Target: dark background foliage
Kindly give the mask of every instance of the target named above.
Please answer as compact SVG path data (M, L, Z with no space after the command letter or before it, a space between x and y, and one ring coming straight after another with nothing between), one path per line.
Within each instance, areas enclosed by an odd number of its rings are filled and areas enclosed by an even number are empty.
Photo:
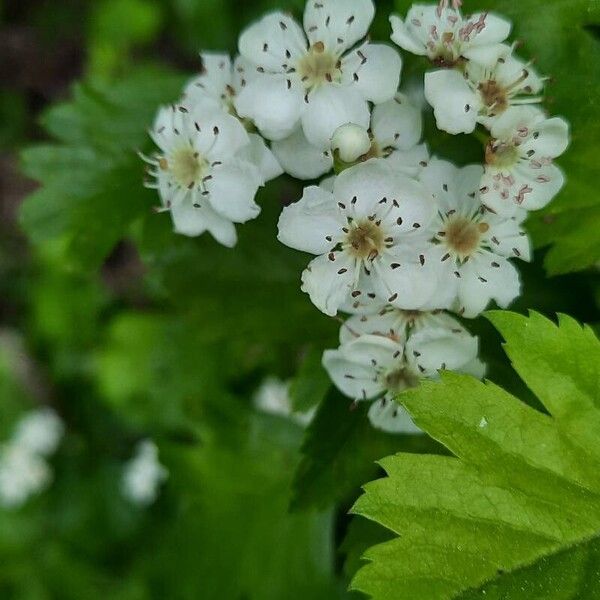
M41 403L53 406L68 425L68 434L54 462L55 485L19 511L0 511L0 599L217 599L342 598L363 549L385 538L386 532L345 516L363 484L379 474L373 461L398 451L442 451L425 437L405 438L379 434L330 387L318 361L323 348L335 346L338 323L321 315L298 288L306 257L282 247L274 238L280 207L300 197L301 186L284 176L261 193L262 217L240 229L240 244L233 252L208 239L190 240L173 235L167 215L153 215L154 195L142 187L143 167L134 151L149 147L145 132L159 103L175 100L184 81L198 68L197 51L202 48L234 51L239 30L264 11L275 7L301 14L301 0L97 0L0 1L0 440L6 439L20 413ZM538 54L540 70L557 68L554 104L576 125L573 157L563 160L571 182L552 209L532 223L540 248L532 265L523 266L524 293L514 310L535 309L549 316L562 311L590 324L598 321L598 193L591 172L597 163L592 144L600 81L587 68L586 51L597 48L591 2L473 2L497 8L520 22L518 34L528 38L522 54ZM123 501L118 488L122 464L145 436L155 439L171 475L157 504L148 510L138 510ZM268 374L294 380L293 401L298 410L321 404L308 434L291 422L254 412L250 397ZM489 377L521 397L536 402L515 375L500 348L499 337L485 320L468 324L482 339L482 355L489 365ZM480 148L473 141L434 134L428 117L433 151L460 162L479 159ZM391 1L379 1L373 38L388 39ZM540 11L556 26L554 47L537 28ZM421 77L423 63L407 58L404 78Z

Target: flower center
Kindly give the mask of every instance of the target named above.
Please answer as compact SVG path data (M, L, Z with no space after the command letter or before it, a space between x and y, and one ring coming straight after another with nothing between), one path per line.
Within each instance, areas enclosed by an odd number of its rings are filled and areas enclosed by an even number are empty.
M355 258L372 260L379 255L384 246L384 234L380 227L375 221L368 220L353 223L347 235L346 241L348 250Z
M416 387L419 383L419 377L409 369L405 368L401 368L387 374L385 377L385 382L386 388L390 391L398 393L410 388Z
M444 233L443 239L448 248L456 255L461 258L465 258L473 254L480 246L481 236L489 230L489 224L482 222L477 222L465 217L459 217L447 223Z
M498 168L508 168L513 166L519 161L519 153L516 146L513 144L493 140L486 146L485 157L487 165L492 165Z
M495 114L503 113L509 106L508 91L495 80L489 80L479 84L478 89L481 95L483 102L488 109Z
M324 83L339 82L341 79L340 61L336 55L326 50L323 42L316 42L299 61L297 67L297 72L306 89L312 89L317 87Z
M163 159L159 162L161 169L170 171L176 182L182 187L192 188L197 181L201 180L205 173L208 166L208 163L202 155L197 152L191 146L186 146L174 151L169 160Z

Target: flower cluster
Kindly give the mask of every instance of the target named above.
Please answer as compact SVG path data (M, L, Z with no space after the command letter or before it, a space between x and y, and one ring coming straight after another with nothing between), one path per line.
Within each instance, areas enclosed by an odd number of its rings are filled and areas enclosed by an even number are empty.
M412 432L416 428L393 398L400 392L447 369L483 376L484 366L478 359L478 342L453 315L474 319L493 302L505 308L521 293L521 282L514 261L531 259L531 244L524 226L528 211L544 208L562 188L564 177L553 161L569 146L569 126L562 118L549 118L540 106L545 81L530 64L521 60L507 41L512 24L489 12L463 16L460 1L441 0L437 5L413 5L404 19L392 15L392 41L403 50L427 58L432 66L424 75L423 95L432 108L438 128L450 134L477 134L486 141L481 163L460 167L431 153L422 141L423 117L417 94L399 90L402 65L400 53L392 44L371 43L368 33L376 10L372 0L307 0L302 26L286 13L273 12L248 27L239 38L239 56L232 62L227 56L202 54L203 72L188 85L178 105L160 110L152 135L161 152L147 159L165 208L172 213L177 231L194 236L206 230L229 247L236 242L234 223L242 223L259 215L254 196L260 186L283 171L299 179L312 181L298 201L284 208L279 221L278 238L283 244L314 256L302 275L302 287L317 308L329 316L350 315L341 328L339 349L325 352L323 363L337 387L355 401L371 400L371 423L385 430Z
M134 456L125 466L122 479L122 490L125 497L132 503L142 507L151 505L157 498L160 485L168 478L168 472L158 459L158 449L154 442L147 440L143 440L137 445Z
M51 409L38 409L27 414L19 421L11 439L0 448L0 504L8 508L18 507L24 504L30 497L43 491L52 481L52 470L47 460L56 450L62 438L64 429L63 423Z

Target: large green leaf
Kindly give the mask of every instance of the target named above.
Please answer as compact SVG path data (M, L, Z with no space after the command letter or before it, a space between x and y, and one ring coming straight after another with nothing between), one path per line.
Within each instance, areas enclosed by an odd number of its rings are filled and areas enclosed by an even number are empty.
M464 3L464 11L468 13L478 10L490 10L508 17L514 24L514 38L524 42L518 53L526 59L534 59L539 72L552 78L546 89L545 107L550 113L565 116L572 124L572 145L564 156L558 161L567 174L567 184L559 196L543 211L532 215L529 222L537 246L553 245L546 258L546 269L552 275L585 269L600 261L600 238L597 234L600 221L600 195L597 188L598 157L600 153L600 121L597 117L600 106L600 42L588 26L600 24L600 3L594 0L469 0ZM445 134L437 134L430 145L437 151L442 151L449 142ZM398 12L404 15L413 2L409 0L396 0ZM470 153L465 154L462 148L451 146L453 153L470 161L475 157ZM467 141L461 137L461 147Z
M597 597L600 569L600 344L591 330L562 315L558 326L535 312L528 317L500 311L489 316L507 341L506 350L516 369L550 414L532 409L492 383L483 383L464 375L445 373L442 383L427 383L399 398L422 428L452 451L456 457L396 455L380 462L389 477L369 484L353 510L395 532L400 537L369 549L364 556L370 562L355 576L353 587L377 599L413 599L429 600L490 598L547 600Z
M88 269L99 266L118 241L124 237L131 222L157 202L155 195L143 187L143 164L135 152L147 143L147 129L159 104L174 100L178 96L183 80L181 76L162 70L143 68L131 74L127 79L108 86L81 84L75 87L73 101L57 106L46 113L42 124L58 143L35 146L24 151L22 157L25 173L43 185L24 201L21 213L21 222L32 241L37 243L64 235L69 241L66 256L70 264Z

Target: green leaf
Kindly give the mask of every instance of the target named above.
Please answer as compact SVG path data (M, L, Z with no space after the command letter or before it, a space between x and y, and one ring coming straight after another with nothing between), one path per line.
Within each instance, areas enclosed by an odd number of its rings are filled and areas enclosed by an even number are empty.
M600 260L600 238L597 233L600 216L600 196L597 190L598 157L600 153L600 121L598 117L600 90L600 41L588 27L600 24L600 4L595 0L488 0L470 0L465 6L465 11L490 10L507 17L513 22L513 38L523 42L523 47L518 49L518 54L526 59L535 59L535 65L541 74L551 77L546 89L545 108L550 114L564 116L572 125L572 145L558 163L566 173L567 183L560 195L544 210L530 215L529 226L537 246L552 246L545 259L546 269L552 275L581 270L592 266ZM396 0L396 7L403 16L413 2L409 0ZM431 146L436 149L440 144L444 146L445 133L432 140Z
M22 158L25 173L43 185L24 201L21 212L21 223L32 241L37 243L63 236L68 240L65 258L70 264L87 270L97 268L112 249L126 234L131 223L157 202L155 195L143 187L143 166L135 151L147 143L147 129L158 106L177 97L183 80L179 75L155 69L144 68L132 73L127 79L109 86L81 84L75 88L73 101L48 110L43 120L44 127L59 143L39 145L23 151Z
M461 598L522 598L542 600L595 597L585 591L597 589L599 569L600 503L600 344L590 328L581 326L569 317L560 316L558 326L535 312L528 317L507 312L493 312L489 317L506 340L506 350L517 371L550 414L534 410L492 383L482 383L468 376L445 373L441 383L428 383L399 397L418 425L446 446L456 457L396 455L380 462L389 477L369 484L352 511L383 525L400 537L369 549L364 556L370 562L356 575L352 586L376 599L404 599L441 600ZM522 586L529 594L515 591Z
M391 452L403 450L417 452L431 449L431 443L424 435L410 436L387 434L373 428L367 417L368 403L353 404L333 389L326 397L308 428L302 448L303 457L295 476L293 506L296 510L311 507L325 508L337 502L352 501L358 492L361 484L375 476L380 471L375 461Z
M331 382L321 363L322 357L322 350L318 348L311 348L306 355L297 374L292 381L290 387L290 394L293 410L297 412L305 412L322 402L331 386Z

